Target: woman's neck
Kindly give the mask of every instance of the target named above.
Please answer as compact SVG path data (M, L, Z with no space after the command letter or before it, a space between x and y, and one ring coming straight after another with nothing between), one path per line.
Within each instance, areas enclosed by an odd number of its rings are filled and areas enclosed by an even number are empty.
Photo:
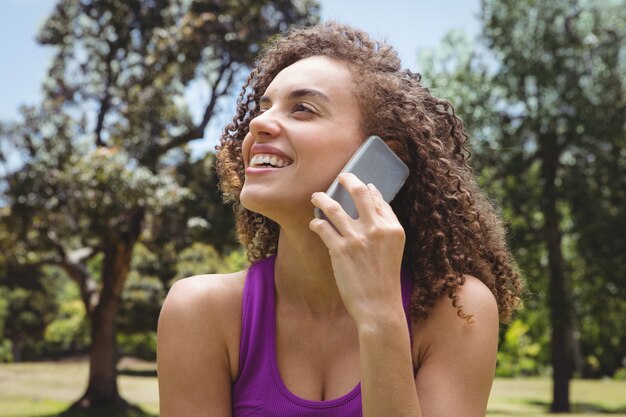
M277 302L289 311L321 317L340 315L347 313L337 288L328 249L317 235L309 230L307 222L306 227L281 228L279 236L277 257L275 267L275 279Z

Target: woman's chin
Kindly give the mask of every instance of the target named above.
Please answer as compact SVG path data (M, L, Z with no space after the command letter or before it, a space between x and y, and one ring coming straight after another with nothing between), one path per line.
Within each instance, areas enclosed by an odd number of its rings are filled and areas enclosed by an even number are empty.
M243 207L250 211L258 213L269 218L273 218L272 214L280 207L281 203L280 198L272 198L264 193L263 195L259 195L259 193L248 191L244 188L241 192L240 197L240 202Z
M299 216L303 217L305 212L313 216L313 207L309 201L297 205L295 200L289 196L285 195L271 197L265 194L261 196L251 192L245 192L243 189L240 195L240 202L242 206L248 210L262 215L270 219L279 224L289 223Z

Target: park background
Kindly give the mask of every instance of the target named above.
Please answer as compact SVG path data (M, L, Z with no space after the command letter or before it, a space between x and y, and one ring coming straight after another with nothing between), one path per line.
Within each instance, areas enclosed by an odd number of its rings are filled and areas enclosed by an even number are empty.
M502 326L497 373L487 414L523 416L570 411L577 415L626 415L626 258L626 99L626 3L622 0L486 1L327 1L7 0L0 5L1 40L0 97L0 363L0 416L156 415L158 408L154 362L156 319L165 294L176 280L193 274L219 272L245 267L245 255L234 239L232 212L220 203L211 153L223 126L232 118L238 89L264 40L289 26L333 19L360 27L398 47L404 65L423 74L424 85L453 103L471 138L474 171L508 223L509 242L527 283L523 310L509 323Z

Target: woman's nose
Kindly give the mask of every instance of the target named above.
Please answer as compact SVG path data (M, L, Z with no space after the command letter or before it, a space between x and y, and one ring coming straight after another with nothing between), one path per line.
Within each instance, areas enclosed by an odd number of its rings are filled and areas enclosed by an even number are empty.
M251 120L249 127L251 133L258 139L264 137L270 138L274 137L278 135L280 131L280 125L277 120L275 114L270 110L265 111L257 116Z

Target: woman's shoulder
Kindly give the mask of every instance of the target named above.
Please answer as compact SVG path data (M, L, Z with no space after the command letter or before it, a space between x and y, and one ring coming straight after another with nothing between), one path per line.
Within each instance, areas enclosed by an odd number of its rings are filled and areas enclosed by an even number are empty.
M169 291L164 304L162 314L170 312L179 314L188 318L199 317L209 318L214 314L227 317L229 312L235 314L241 307L241 302L247 271L242 271L225 274L206 274L193 276L176 281Z
M474 276L468 275L464 275L464 284L456 288L457 304L460 310L455 308L454 312L457 317L459 310L462 314L473 317L473 319L468 317L467 324L472 324L479 319L481 319L498 322L498 308L496 299L494 295L484 282ZM439 299L441 305L446 305ZM446 295L445 299L450 300Z
M182 297L186 302L191 302L198 301L203 302L206 297L215 298L217 302L221 297L230 297L242 294L246 276L248 270L237 271L237 272L222 274L204 274L192 276L178 280L173 285L168 293L168 298L173 298L177 300Z
M497 303L494 295L488 287L478 278L468 275L464 275L464 284L456 288L455 295L455 303L447 294L439 297L428 313L428 317L413 324L414 357L417 363L421 363L428 355L431 350L446 346L454 346L458 348L467 345L483 342L497 342L499 320Z
M492 321L498 319L498 309L496 300L494 295L488 287L479 279L470 275L463 275L464 283L455 289L455 302L446 294L439 297L428 314L428 318L423 321L424 325L436 322L459 321L459 324L470 325L481 319Z
M197 275L177 281L171 288L163 305L159 319L158 344L164 363L168 357L178 362L182 360L181 355L190 363L203 363L208 360L214 363L223 363L233 379L236 375L241 325L241 314L242 296L247 272L246 270L228 274Z

